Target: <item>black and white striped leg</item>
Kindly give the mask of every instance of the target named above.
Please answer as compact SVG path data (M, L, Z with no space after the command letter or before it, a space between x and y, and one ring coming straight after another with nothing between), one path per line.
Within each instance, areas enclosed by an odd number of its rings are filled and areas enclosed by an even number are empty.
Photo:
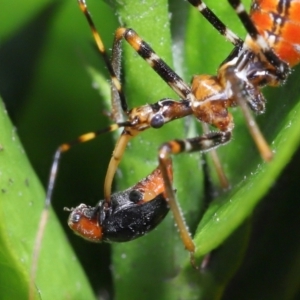
M120 40L125 39L136 52L145 60L164 81L183 99L187 99L191 93L190 87L167 65L167 63L162 60L149 45L143 40L139 36L133 29L120 27L116 30L115 37L113 54L117 57L122 53L118 50L117 50L120 46Z
M241 47L243 44L243 40L241 39L227 27L206 5L203 1L199 0L188 0L190 4L194 6L206 19L214 28L230 42L235 46Z
M79 6L81 10L85 16L91 29L93 37L96 43L97 47L99 51L102 56L111 78L112 86L112 113L114 121L119 121L120 117L115 115L120 114L119 110L120 104L124 113L128 112L128 106L126 100L121 83L119 77L119 73L115 71L115 69L110 60L108 56L104 45L100 35L96 28L90 13L87 8L85 0L78 0Z

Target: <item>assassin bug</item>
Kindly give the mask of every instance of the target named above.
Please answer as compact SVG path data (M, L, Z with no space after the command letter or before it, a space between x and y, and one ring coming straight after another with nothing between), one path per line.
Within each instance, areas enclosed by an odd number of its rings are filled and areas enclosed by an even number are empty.
M184 100L178 101L167 98L161 100L156 103L142 106L128 110L127 105L119 79L116 74L120 74L120 43L123 37L124 28L120 28L116 33L113 49L112 63L110 62L100 36L97 31L86 6L85 1L79 0L79 7L84 14L90 26L99 51L103 57L111 77L113 89L113 94L120 99L121 106L128 119L127 121L116 123L104 129L82 135L72 142L63 144L56 151L50 172L50 175L44 209L37 237L37 241L34 253L35 260L39 251L41 239L48 216L48 210L51 200L60 159L62 154L77 144L91 140L103 133L110 132L123 127L124 129L115 147L112 158L109 165L104 185L104 197L107 204L111 201L111 189L112 181L127 144L130 140L141 132L151 127L158 128L171 121L192 114L192 110L190 104L190 100ZM207 133L201 137L184 141L174 141L163 145L166 147L172 147L171 151L175 154L184 151L184 147L193 151L207 151L227 142L230 136L227 132ZM161 155L162 159L160 166L163 178L164 178L170 207L173 213L186 248L192 253L194 252L194 245L191 238L174 197L174 193L166 167L169 158ZM190 89L186 83L177 75L161 60L162 64L160 70L162 76L167 71L166 77L163 77L166 81L175 80L170 82L170 86L181 94L187 93ZM114 103L113 98L113 115L118 109ZM32 274L34 274L36 266L33 266ZM154 53L148 45L147 50ZM136 35L136 43L139 39ZM163 152L167 148L162 148Z
M241 106L250 132L263 158L268 162L272 157L272 152L251 115L249 108L257 113L262 113L265 108L265 99L259 88L265 85L277 85L285 81L290 71L289 65L275 53L279 46L273 51L272 47L277 42L271 43L261 35L239 0L228 0L235 10L248 33L245 42L232 33L205 5L201 0L190 1L214 27L230 41L235 47L233 51L221 65L216 76L204 75L195 75L190 88L151 48L133 29L122 27L116 30L112 53L112 64L110 65L102 42L83 0L79 0L80 8L88 21L99 50L105 59L112 79L113 89L119 97L122 108L129 120L110 127L109 132L123 126L124 130L118 141L109 165L104 185L104 194L106 201L110 202L111 186L114 175L129 140L149 127L158 128L171 121L192 114L201 121L217 127L220 131L191 139L183 140L174 140L164 144L160 147L158 157L165 184L166 192L182 238L186 248L193 254L194 246L178 210L171 184L166 171L166 162L172 154L208 150L230 141L233 128L233 119L227 108L237 105ZM132 47L183 100L177 101L168 98L151 105L146 105L129 110L118 78L120 73L121 42L124 38ZM268 33L272 41L275 33L285 23L279 22L281 10L283 16L288 17L288 2L284 4L280 2L277 8L276 26ZM251 15L256 16L260 6L264 2L254 2L251 9ZM78 141L88 140L83 135ZM96 137L93 133L88 139ZM260 32L265 32L263 27ZM67 151L70 145L66 145Z
M233 128L233 120L227 109L237 105L241 107L251 134L263 158L268 161L272 158L272 152L264 139L251 114L249 108L256 113L262 113L265 108L265 100L259 88L268 85L275 86L285 81L290 71L289 67L299 63L299 47L298 40L282 41L281 37L291 37L288 33L281 33L284 29L288 30L287 24L291 18L297 20L297 14L293 14L298 8L299 3L295 1L254 1L249 16L246 12L240 1L229 0L242 22L248 33L245 42L232 33L205 5L201 0L189 1L221 34L235 46L234 50L220 66L216 76L202 75L194 76L191 88L160 59L150 47L131 29L119 28L116 33L113 48L112 66L107 57L104 47L87 10L85 2L81 0L79 4L91 27L99 49L105 60L112 78L114 92L120 99L122 108L128 117L128 121L117 123L104 130L84 135L73 143L63 144L56 153L52 169L47 198L47 205L49 205L53 188L59 160L62 153L68 151L73 144L87 141L104 132L112 131L123 126L124 130L118 142L109 165L108 171L105 181L105 200L108 204L111 200L111 183L128 141L142 131L150 127L159 128L166 123L178 118L193 114L201 121L217 127L220 131L192 139L171 141L162 145L159 150L159 165L164 182L165 192L168 199L185 246L190 252L194 253L194 246L176 203L171 180L167 171L167 163L171 155L186 152L209 150L230 141ZM165 99L153 104L140 107L128 111L127 106L119 79L120 59L120 44L123 38L131 45L170 86L180 97L180 101ZM269 19L266 25L258 21L261 16L265 21ZM276 3L273 7L264 7ZM293 26L298 26L296 21Z

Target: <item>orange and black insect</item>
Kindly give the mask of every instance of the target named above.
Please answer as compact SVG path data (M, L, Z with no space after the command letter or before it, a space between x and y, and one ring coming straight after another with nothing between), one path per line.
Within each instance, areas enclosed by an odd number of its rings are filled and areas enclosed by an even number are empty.
M94 38L111 74L113 89L120 100L121 106L128 119L124 122L113 125L105 131L111 131L121 127L125 127L118 141L109 165L104 185L104 196L108 203L110 199L112 181L127 144L130 140L141 132L149 128L159 128L172 120L190 115L194 115L200 121L216 127L220 131L189 139L183 140L174 140L161 145L158 152L159 165L163 175L167 196L182 238L186 248L192 253L194 248L191 238L179 212L170 180L166 171L166 163L171 155L184 152L207 151L224 144L230 140L234 125L232 116L228 111L229 107L240 105L244 114L249 129L263 158L267 161L271 159L273 154L261 133L250 112L261 113L265 110L265 100L260 88L266 85L277 85L285 81L290 71L289 61L285 61L276 53L280 48L280 30L284 29L290 16L290 10L295 10L297 2L292 6L293 1L279 2L271 8L265 9L261 6L267 2L253 2L249 17L240 1L234 0L228 0L235 10L248 33L245 42L239 38L222 23L202 1L196 0L190 1L214 27L232 43L235 47L226 60L220 65L217 75L197 75L193 78L191 87L187 84L175 73L133 29L127 28L121 28L117 29L113 46L111 64L108 58L102 42L83 0L79 0L80 8L86 17L92 30ZM127 104L118 75L120 71L121 42L124 38L133 48L179 96L182 100L164 99L154 104L146 105L128 110ZM269 18L273 17L273 26L261 28L260 22L255 23L250 19L257 16L257 11L263 12ZM98 133L81 136L76 142L81 142L95 137ZM61 147L61 153L68 149L71 144L66 144ZM277 34L278 41L273 37ZM292 48L297 49L296 43Z
M249 15L239 0L228 0L230 4L235 10L248 33L244 41L227 28L221 20L200 0L188 0L228 41L234 45L234 49L220 66L216 75L194 75L191 85L187 84L175 73L133 29L120 27L116 32L112 50L112 59L108 57L100 36L88 11L84 0L78 0L80 8L86 17L99 50L103 57L111 77L112 84L113 106L112 113L117 123L99 131L85 134L72 142L61 145L56 152L51 170L44 213L42 217L44 224L47 217L47 213L51 200L61 154L69 150L73 145L88 141L105 132L110 132L122 127L123 131L116 145L109 164L104 184L104 201L94 209L88 211L85 215L94 217L98 214L105 214L112 206L115 200L111 193L111 188L113 179L128 142L143 131L150 128L159 128L169 122L192 114L201 122L217 128L217 132L207 133L194 138L169 141L160 146L158 152L159 171L163 180L163 198L167 199L169 206L173 213L183 242L187 250L193 255L195 247L184 221L177 203L172 185L172 179L168 171L170 159L172 155L186 152L209 151L230 141L234 126L233 117L228 111L229 107L240 106L244 115L251 134L257 146L262 157L267 161L272 159L273 153L261 133L250 111L257 113L263 113L265 109L265 99L260 89L266 85L275 86L284 83L290 72L290 68L300 62L300 2L296 0L285 1L257 0L252 2ZM121 42L124 38L132 47L178 95L180 100L165 98L153 104L148 104L129 110L120 81ZM40 226L35 253L36 258L44 227ZM128 119L123 122L118 122L121 108ZM121 192L126 199L130 197ZM96 223L101 225L97 219Z
M119 192L112 194L109 203L102 199L94 208L83 204L71 209L65 208L66 211L71 211L68 222L69 227L78 235L89 241L96 242L125 242L133 240L148 233L156 227L164 218L169 210L164 187L164 183L160 168L156 168L152 173L133 186L124 191ZM172 180L173 174L171 161L168 162L168 174Z
M267 43L278 57L280 59L285 62L291 67L292 67L298 64L300 60L300 38L299 34L300 22L300 2L296 0L277 1L257 0L252 3L250 16L258 31L264 38ZM253 51L256 45L252 45ZM275 84L279 82L275 82Z

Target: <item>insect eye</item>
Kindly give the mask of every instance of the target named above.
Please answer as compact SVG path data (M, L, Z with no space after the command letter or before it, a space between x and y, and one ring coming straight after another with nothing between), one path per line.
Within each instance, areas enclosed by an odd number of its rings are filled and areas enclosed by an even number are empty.
M82 214L76 213L72 215L72 222L74 223L78 223L80 221L81 215Z
M137 190L132 190L129 195L129 200L134 203L136 203L142 200L143 196L142 193Z
M161 128L164 124L165 123L164 120L163 116L161 114L157 114L151 119L150 124L150 126L154 128Z

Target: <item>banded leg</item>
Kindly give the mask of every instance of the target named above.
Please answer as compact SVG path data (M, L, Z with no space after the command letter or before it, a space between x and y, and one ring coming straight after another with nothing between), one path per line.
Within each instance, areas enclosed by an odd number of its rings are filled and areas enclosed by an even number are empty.
M93 21L89 11L88 12L87 6L85 0L78 0L79 5L80 9L85 16L91 29L93 37L96 43L97 47L99 51L102 56L111 78L112 87L111 88L111 93L112 97L111 101L112 105L112 114L114 122L119 122L124 119L122 117L120 106L125 113L129 112L128 111L128 107L126 99L123 90L120 80L120 73L115 71L115 70L119 68L114 68L113 64L110 61L105 48L102 40L99 34Z
M190 87L165 63L145 41L141 39L141 38L133 29L121 27L116 30L115 37L113 47L113 54L116 55L121 52L117 49L120 49L122 39L125 39L130 45L153 69L175 92L180 97L183 99L188 99L191 92Z
M245 42L241 39L234 33L228 28L226 26L211 10L207 7L203 1L199 0L188 0L190 4L194 6L205 18L213 27L231 43L235 46L239 47L240 48L243 44Z
M175 221L178 227L179 232L186 249L190 252L191 256L191 261L194 266L194 259L193 255L195 251L195 246L191 237L188 229L186 225L180 209L177 203L174 192L172 186L172 178L169 177L167 168L171 155L187 152L187 153L196 151L205 152L217 147L225 144L230 141L231 137L231 132L218 132L212 133L198 137L184 140L174 140L164 144L159 148L159 152L158 156L159 160L159 164L162 174L164 181L166 194L168 199L168 202L174 216Z

